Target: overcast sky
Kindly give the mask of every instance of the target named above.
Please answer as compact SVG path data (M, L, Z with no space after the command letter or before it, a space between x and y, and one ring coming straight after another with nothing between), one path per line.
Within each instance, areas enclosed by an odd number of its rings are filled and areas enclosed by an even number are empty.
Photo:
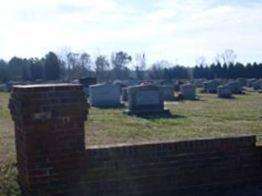
M85 51L93 55L103 54L108 55L113 51L124 50L131 54L145 52L149 63L163 59L189 66L194 65L196 59L200 56L205 56L209 62L219 53L227 49L233 49L237 55L237 59L242 62L253 61L262 62L262 0L177 0L0 0L0 58L8 59L14 55L22 57L40 57L49 51L58 51L66 47L77 52Z

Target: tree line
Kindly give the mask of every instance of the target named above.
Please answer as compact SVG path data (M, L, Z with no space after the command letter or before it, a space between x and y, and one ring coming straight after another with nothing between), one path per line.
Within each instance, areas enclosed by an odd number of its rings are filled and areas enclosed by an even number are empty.
M7 62L0 58L0 82L15 81L55 81L57 80L70 81L84 77L97 77L99 82L108 81L134 79L142 80L149 79L184 79L201 78L212 79L219 78L223 79L246 78L262 78L262 63L256 63L258 62L244 64L236 61L236 56L233 50L227 50L222 53L217 55L214 62L210 64L206 63L205 57L198 58L194 67L187 67L182 65L174 64L164 60L155 62L150 66L147 65L146 57L145 54L138 54L133 57L127 53L122 51L112 53L110 58L103 55L99 55L93 60L91 59L91 55L87 53L80 53L68 52L64 54L55 54L54 52L50 52L42 58L25 58L13 57Z

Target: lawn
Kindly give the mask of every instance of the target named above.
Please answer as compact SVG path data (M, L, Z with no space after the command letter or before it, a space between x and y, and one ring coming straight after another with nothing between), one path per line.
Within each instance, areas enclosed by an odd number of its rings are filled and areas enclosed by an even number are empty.
M166 102L166 108L170 109L172 116L171 118L155 118L149 119L130 116L122 114L122 109L102 109L92 108L90 111L89 118L86 124L86 144L89 145L114 144L119 143L136 143L148 141L175 140L209 137L214 137L229 136L243 134L258 134L262 133L262 94L254 93L248 93L244 95L235 96L235 99L218 99L216 95L206 94L200 94L200 101L186 101L177 103L171 102Z
M171 118L142 118L124 115L122 112L123 109L105 109L91 108L86 125L86 145L102 145L122 143L135 143L152 141L175 140L209 137L216 137L237 135L244 134L256 134L258 135L262 133L262 95L254 92L249 92L244 95L235 96L235 99L218 99L216 95L204 94L199 94L201 100L197 101L186 101L177 103L171 102L166 102L166 108L169 108L172 114ZM9 94L4 93L0 93L0 185L0 195L19 195L19 190L16 181L15 153L14 142L14 136L13 123L10 116L8 108L8 102Z

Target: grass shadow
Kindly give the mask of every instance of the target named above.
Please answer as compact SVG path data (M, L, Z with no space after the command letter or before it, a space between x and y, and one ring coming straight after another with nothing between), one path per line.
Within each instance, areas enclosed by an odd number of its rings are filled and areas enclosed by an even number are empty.
M227 100L235 100L237 98L234 96L230 96L232 97L217 97L218 99Z
M173 119L188 118L185 116L181 115L173 114L169 112L168 113L158 114L144 114L136 115L137 117L149 120L164 119Z
M203 99L202 97L197 97L194 99L183 99L176 101L180 103L191 101L192 102L198 102L207 101L207 99Z
M91 106L91 107L99 109L106 109L104 110L109 109L121 109L125 108L125 105L123 104L119 104L121 105L111 106Z

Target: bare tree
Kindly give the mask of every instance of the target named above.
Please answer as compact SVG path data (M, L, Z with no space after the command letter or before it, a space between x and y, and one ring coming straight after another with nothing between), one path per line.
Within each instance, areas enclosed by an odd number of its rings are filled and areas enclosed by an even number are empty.
M145 53L141 54L136 54L135 61L135 68L136 78L139 80L143 80L145 75L146 62Z
M90 55L86 53L82 53L79 57L79 68L81 72L80 76L82 77L87 76L91 76L91 67L92 63L91 61L91 57Z
M67 56L71 51L70 47L64 46L60 48L56 51L56 53L58 58L60 62L61 78L66 79L66 80L69 79L68 67L67 67L68 65L67 60Z
M111 61L113 68L112 70L114 74L114 79L118 79L122 80L123 79L127 79L129 74L129 70L127 66L132 60L132 57L126 53L122 51L119 52L115 53L114 52L111 56Z
M197 58L196 61L196 65L199 66L203 66L201 67L207 66L207 63L205 57L201 56Z
M109 79L107 73L110 66L109 62L105 56L101 55L97 57L95 61L95 65L96 69L95 67L97 78L97 79L99 82L106 81Z
M228 49L226 50L222 53L221 54L217 54L217 57L216 55L215 60L217 63L229 65L230 64L234 64L237 57L237 56L232 49Z
M148 71L150 73L148 73L150 78L153 79L164 79L165 77L165 71L164 69L168 67L170 67L173 65L169 62L164 60L160 60L162 61L158 61L153 64Z
M82 77L91 76L91 63L92 65L91 59L89 54L85 53L79 54L81 53L75 53L71 52L67 54L67 61L66 59L69 75L69 79L78 79Z
M68 79L70 80L79 78L81 73L80 74L80 70L78 70L78 59L79 53L75 53L71 52L67 54L67 61L66 59L68 70Z

